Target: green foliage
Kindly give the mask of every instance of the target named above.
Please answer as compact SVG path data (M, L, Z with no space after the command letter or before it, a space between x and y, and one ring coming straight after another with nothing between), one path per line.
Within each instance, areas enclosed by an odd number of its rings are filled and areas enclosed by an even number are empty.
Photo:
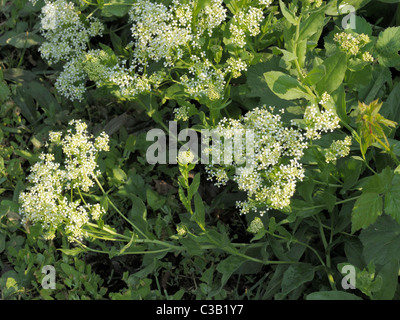
M89 38L74 55L81 67L69 88L84 88L81 99L71 101L62 89L70 56L50 65L40 52L49 38L41 25L43 1L0 2L0 286L0 299L104 299L127 300L233 299L384 300L399 299L400 172L399 111L400 1L345 1L356 9L356 29L342 29L341 1L273 1L268 6L262 1L222 1L227 16L212 29L200 32L197 44L186 42L173 48L160 59L145 56L143 65L138 64L138 45L132 34L131 9L141 1L122 0L74 2L74 10L85 29L97 20L103 24L102 37ZM301 160L305 178L297 182L289 205L281 210L266 210L262 216L254 210L240 216L235 201L245 201L247 196L234 180L218 188L208 178L206 164L181 162L191 154L178 155L178 164L149 164L145 154L151 144L145 134L156 127L165 130L167 142L177 134L168 130L168 121L177 120L180 128L213 129L225 118L239 120L247 113L263 105L274 107L275 114L282 110L282 123L305 132L310 125L305 118L307 107L312 105L339 118L339 127L308 143ZM43 239L44 226L21 220L19 194L31 186L29 171L47 146L58 162L63 162L61 148L48 143L49 131L66 131L71 119L83 119L95 137L104 130L110 137L110 151L98 155L99 178L90 190L68 197L99 204L107 213L83 227L88 236L73 243L60 228L52 240ZM191 19L175 25L188 27L187 32L193 33L201 27L207 12L217 12L214 1L181 1L190 7ZM354 265L356 289L346 290L342 287L342 266ZM42 268L49 265L55 267L56 289L44 289ZM351 138L346 155L340 155L334 144L347 138ZM264 15L260 21L246 21L249 8ZM127 84L115 81L135 76L135 82ZM116 70L126 77L107 77ZM387 18L378 20L376 12L385 12ZM235 31L235 25L244 32L241 39ZM155 39L165 34L160 32L147 39ZM236 166L226 173L233 177ZM149 47L146 55L160 47ZM167 8L171 1L160 1ZM283 165L291 160L279 158Z

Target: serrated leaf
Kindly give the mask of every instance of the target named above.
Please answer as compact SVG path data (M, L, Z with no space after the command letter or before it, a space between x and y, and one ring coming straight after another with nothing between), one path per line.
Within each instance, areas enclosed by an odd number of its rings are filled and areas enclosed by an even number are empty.
M378 60L380 64L386 67L394 67L400 65L400 56L398 53L400 50L400 27L391 27L386 29L380 33L377 41L375 47L376 51L378 54Z

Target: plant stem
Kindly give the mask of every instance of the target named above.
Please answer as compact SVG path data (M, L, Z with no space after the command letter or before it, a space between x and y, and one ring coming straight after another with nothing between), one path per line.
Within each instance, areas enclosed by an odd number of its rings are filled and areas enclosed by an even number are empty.
M103 194L107 199L109 203L118 214L126 221L139 233L145 238L148 239L148 236L138 227L123 214L114 204L110 199L107 194L104 190L102 186L98 180L97 177L94 177L95 180Z

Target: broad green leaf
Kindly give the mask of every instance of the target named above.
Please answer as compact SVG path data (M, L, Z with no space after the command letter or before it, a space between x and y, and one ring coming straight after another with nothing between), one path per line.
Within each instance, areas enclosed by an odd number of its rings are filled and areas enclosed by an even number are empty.
M224 260L218 263L216 270L222 274L221 283L221 287L223 287L229 279L233 273L234 272L240 267L240 265L246 261L247 260L243 258L238 256L234 255L230 256Z
M102 8L101 15L107 17L115 16L118 17L122 17L128 13L131 8L131 5L135 2L132 0L113 0L109 2L106 2Z
M314 279L315 267L307 263L301 263L297 264L292 264L285 272L283 276L281 287L282 288L281 295L286 295L303 284L310 281Z
M306 296L306 300L361 300L363 299L359 297L354 294L348 292L340 291L322 291L318 292L314 292Z
M7 85L2 81L0 81L0 102L4 102L9 97L11 92L10 91Z
M318 83L326 74L326 69L325 65L321 64L315 67L309 72L307 74L303 81L304 81L304 83L310 86L312 86Z
M268 85L272 92L282 99L291 100L304 98L309 100L313 98L308 94L306 90L298 80L288 75L278 71L271 71L263 74Z
M15 47L19 49L28 48L32 46L41 44L43 42L44 38L34 33L26 31L12 36L6 40L6 43Z
M362 251L363 247L361 241L357 238L346 238L344 242L344 249L347 260L350 264L360 269L364 267L366 264L363 256L362 255Z
M389 300L393 299L395 293L398 285L399 261L395 259L385 264L379 271L378 274L382 280L382 284L381 289L373 293L373 300Z
M127 178L126 173L121 169L116 167L112 169L113 176L112 177L116 179L119 182L123 183L125 182Z
M27 93L29 93L33 99L37 101L40 107L48 113L49 117L53 117L57 113L63 111L60 105L54 96L50 93L49 89L40 83L36 81L32 81L26 88Z
M384 169L379 173L373 175L373 176L369 177L363 188L363 192L366 193L370 193L368 192L383 194L389 191L391 187L392 177L393 179L393 173L389 167L387 167Z
M382 116L383 116L388 119L392 120L397 121L400 119L400 83L397 83L393 88L390 93L386 100L383 104L381 112Z
M384 208L384 212L389 215L394 219L400 224L400 176L396 174L397 175L393 175L393 177L391 180L391 184L390 188L386 194L385 195Z
M378 54L378 60L380 64L386 67L394 67L400 65L400 56L398 52L400 51L400 27L391 27L386 29L380 33L377 41L375 47L376 51Z
M258 63L249 67L247 73L246 89L244 99L255 98L259 98L261 104L264 104L274 106L279 106L282 108L286 108L290 106L291 102L287 100L282 99L272 92L268 86L263 73L274 70L279 70L281 62L281 57L277 55L272 55L268 57L267 61ZM234 87L232 88L240 88L244 86Z
M374 223L377 219L382 213L382 209L383 203L381 195L377 193L363 193L357 200L354 206L351 217L352 227L351 229L353 233Z
M79 278L80 274L75 268L65 263L61 263L61 268L68 276L72 276L77 279Z
M363 254L367 262L374 261L374 265L384 265L394 260L400 260L400 226L392 217L385 215L378 218L378 221L366 229L362 230L359 237L364 247Z
M137 196L133 194L132 194L128 196L131 199L132 203L132 208L129 215L130 219L134 219L135 220L137 219L142 220L146 220L147 216L147 210L145 205L143 201Z
M166 201L166 199L162 196L156 192L150 189L147 189L146 192L147 197L147 201L150 207L155 211L159 210L165 203Z
M33 81L36 77L36 76L33 72L26 70L18 68L9 68L11 69L7 69L3 70L3 75L5 80L9 80L19 82L29 82Z
M325 68L325 74L318 82L315 87L319 95L322 95L325 91L329 94L336 90L343 82L347 67L347 62L346 53L342 52L338 52L333 55L325 59L322 64Z
M19 87L17 89L17 93L14 97L13 99L16 105L18 105L21 110L22 115L24 116L29 123L34 124L37 119L37 112L34 100L32 98L29 94L25 92L23 88Z

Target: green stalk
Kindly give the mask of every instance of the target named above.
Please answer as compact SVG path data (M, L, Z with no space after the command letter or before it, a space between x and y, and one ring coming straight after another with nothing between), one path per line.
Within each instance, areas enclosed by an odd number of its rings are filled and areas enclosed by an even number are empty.
M109 203L118 214L126 221L139 233L145 238L148 239L148 236L138 227L123 214L114 204L110 199L108 196L108 195L104 190L102 186L98 180L97 177L94 177L95 180L103 194L107 199Z

